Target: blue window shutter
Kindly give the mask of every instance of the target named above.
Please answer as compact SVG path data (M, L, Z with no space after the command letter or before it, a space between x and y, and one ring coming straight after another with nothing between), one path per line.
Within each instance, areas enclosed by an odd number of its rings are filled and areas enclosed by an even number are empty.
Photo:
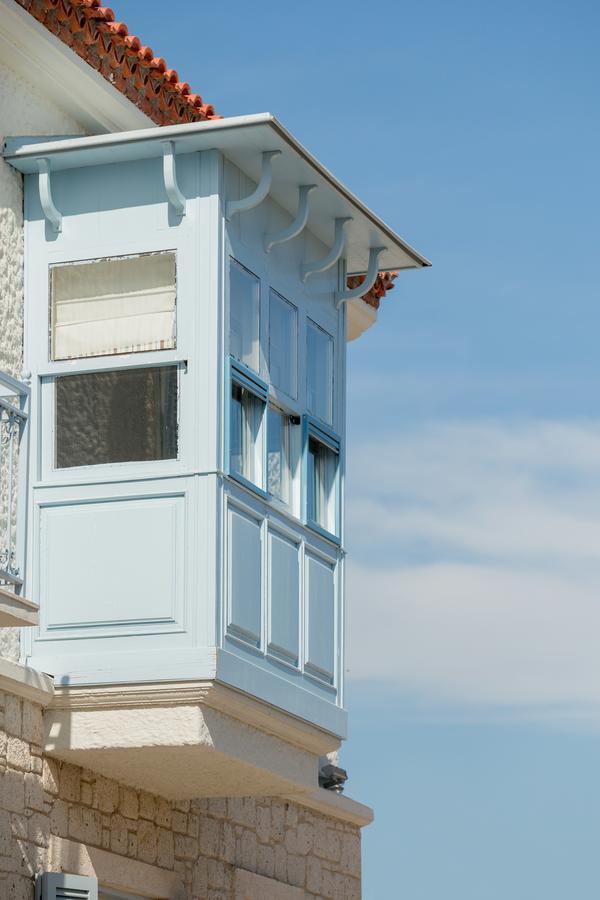
M46 872L37 876L36 883L36 900L98 900L98 882L96 878L91 876L81 876L62 873L50 873Z

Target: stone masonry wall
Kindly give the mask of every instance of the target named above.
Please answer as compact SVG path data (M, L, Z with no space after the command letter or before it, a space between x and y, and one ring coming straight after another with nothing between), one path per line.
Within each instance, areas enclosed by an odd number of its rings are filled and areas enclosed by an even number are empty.
M234 875L239 868L300 888L305 899L330 898L334 900L360 900L360 833L357 827L317 814L295 803L271 798L229 798L175 802L133 789L79 767L42 757L42 708L8 693L0 695L0 900L33 900L32 875L47 868L50 835L66 838L179 873L189 900L244 900L234 889Z

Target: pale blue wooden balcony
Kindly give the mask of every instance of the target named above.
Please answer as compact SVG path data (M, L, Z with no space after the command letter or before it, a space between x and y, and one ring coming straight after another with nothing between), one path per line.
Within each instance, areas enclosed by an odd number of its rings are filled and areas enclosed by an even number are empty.
M336 180L269 114L117 135L7 141L4 158L25 176L25 366L32 375L26 434L30 434L29 483L18 488L27 513L24 558L6 556L17 592L23 578L40 604L40 626L23 637L24 657L30 666L53 675L57 684L45 750L167 794L287 793L316 786L318 757L337 748L347 732L344 704L344 508L346 344L372 325L377 313L360 299L380 269L420 268L426 261ZM211 769L210 753L224 753L240 767ZM347 289L347 275L366 272L361 289Z

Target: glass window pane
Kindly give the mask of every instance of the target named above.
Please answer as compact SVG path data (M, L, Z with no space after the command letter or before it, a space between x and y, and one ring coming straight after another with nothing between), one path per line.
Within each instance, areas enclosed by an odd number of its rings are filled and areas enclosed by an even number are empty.
M173 459L177 457L177 366L169 366L82 374L59 377L55 383L56 405L56 468L62 468L132 461Z
M266 403L245 387L232 380L230 419L230 469L259 487L263 488L262 435L262 421Z
M269 493L283 502L288 504L289 500L290 467L289 462L289 430L290 426L289 417L273 407L269 407L267 426L267 488Z
M176 259L174 251L129 257L96 260L53 266L50 270L51 313L52 327L51 342L52 358L56 360L175 348Z
M230 272L230 354L255 371L259 372L259 319L260 285L259 279L235 261L231 259Z
M333 338L309 320L307 324L307 406L310 413L329 423L332 421L333 375Z
M291 397L296 397L297 341L297 309L277 293L271 289L270 294L269 329L269 368L271 384Z
M307 475L307 519L334 534L337 532L336 511L337 499L336 495L337 485L337 470L339 457L338 453L325 445L311 435L308 442Z

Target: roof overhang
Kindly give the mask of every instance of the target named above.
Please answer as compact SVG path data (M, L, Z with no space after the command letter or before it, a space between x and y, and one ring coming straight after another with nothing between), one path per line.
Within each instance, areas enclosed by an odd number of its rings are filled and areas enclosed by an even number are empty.
M27 138L8 138L5 144L4 159L22 173L37 173L39 158L47 159L51 172L163 156L165 140L173 142L176 155L217 148L255 182L260 180L262 154L266 151L282 151L274 161L270 196L294 217L298 204L298 187L303 184L317 185L311 196L307 226L327 247L333 244L335 219L347 217L345 258L348 273L362 273L368 269L370 247L385 247L379 258L379 270L419 268L431 265L429 261L393 231L340 182L268 112L255 115L101 135L44 140Z

